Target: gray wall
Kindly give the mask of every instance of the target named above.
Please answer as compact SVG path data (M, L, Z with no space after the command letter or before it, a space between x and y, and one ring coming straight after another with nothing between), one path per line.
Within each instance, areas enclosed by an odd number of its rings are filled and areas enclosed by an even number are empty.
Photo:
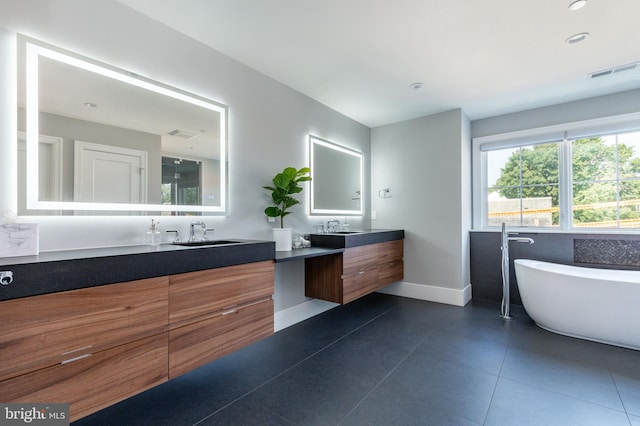
M216 229L214 237L271 239L271 226L263 212L270 199L262 186L286 166L302 167L308 164L307 134L313 134L363 152L365 159L365 176L370 176L370 129L256 71L249 68L114 1L25 0L3 2L0 18L0 156L9 166L0 168L0 213L16 207L16 105L15 37L18 32L220 102L229 105L229 141L230 207L228 217L205 217L206 225ZM143 243L150 217L22 217L22 222L40 222L40 250L49 250L137 244ZM276 285L276 311L304 301L304 276L296 265L283 265L279 270ZM287 225L299 232L310 232L314 224L323 219L306 217L304 206L297 206L294 214L287 217ZM160 229L177 229L188 232L189 218L162 216ZM369 216L350 220L354 228L369 226ZM368 178L364 190L367 194L370 189ZM369 211L368 200L364 210Z
M470 207L471 199L469 122L461 109L451 111L384 126L373 129L371 145L372 153L372 208L377 214L377 219L372 221L375 228L405 228L405 282L462 291L469 283L468 254L468 235L471 213ZM391 198L378 198L378 189L389 188Z
M471 125L471 138L554 125L636 112L640 111L640 89L590 98L582 100L540 108L473 121Z

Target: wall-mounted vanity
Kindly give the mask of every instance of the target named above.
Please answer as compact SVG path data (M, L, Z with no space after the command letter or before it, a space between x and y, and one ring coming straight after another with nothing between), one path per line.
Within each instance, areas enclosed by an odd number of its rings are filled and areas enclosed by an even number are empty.
M227 210L228 175L227 145L228 109L225 105L80 55L22 36L19 40L18 152L19 166L18 214L22 215L97 214L224 214Z

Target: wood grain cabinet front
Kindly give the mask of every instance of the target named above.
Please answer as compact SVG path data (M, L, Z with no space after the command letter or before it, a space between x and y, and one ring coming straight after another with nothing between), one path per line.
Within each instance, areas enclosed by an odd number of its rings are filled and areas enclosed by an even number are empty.
M2 380L112 347L166 331L168 322L168 277L148 279L9 300L0 302L0 380Z
M168 344L168 277L162 277L88 288L4 301L0 303L0 398L4 402L57 402L70 403L71 420L75 420L158 384L168 380L167 348Z
M404 277L403 248L403 240L396 240L378 244L379 248L379 252L377 268L378 276L378 282L379 288L395 282L401 281Z
M338 303L345 304L403 278L403 240L398 240L349 248L340 254L305 259L305 296L311 297Z
M272 298L274 290L274 261L263 261L171 276L169 287L169 376L172 378L271 335L274 333L274 306Z
M167 381L167 332L91 354L87 354L72 360L35 371L0 382L0 393L3 402L41 403L70 403L70 420L74 421L145 390Z

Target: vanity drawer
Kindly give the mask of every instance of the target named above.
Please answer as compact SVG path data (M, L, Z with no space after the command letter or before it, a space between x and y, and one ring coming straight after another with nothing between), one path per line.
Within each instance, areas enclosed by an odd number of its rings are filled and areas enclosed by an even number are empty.
M93 354L72 362L53 366L0 382L0 393L3 402L42 403L70 403L71 422L166 381L168 376L167 341L167 332L160 334Z
M373 244L371 245L367 245L356 247L346 249L343 254L343 276L354 274L373 269L377 267L378 259L378 244Z
M246 303L271 297L274 291L274 261L264 261L170 276L169 293L169 321L171 329L218 315L221 311L236 307Z
M382 287L395 282L400 281L404 278L404 265L403 260L397 260L389 262L385 264L379 265L378 270L378 287Z
M378 273L376 268L359 273L343 277L342 289L343 293L341 303L345 304L374 291L379 287L378 282Z
M401 240L379 243L378 283L379 287L382 287L401 280L404 278L403 247L403 241Z
M170 330L169 335L169 377L173 378L264 338L274 334L274 303L270 295L269 298L261 301L222 312L211 318L188 325Z
M396 240L394 241L390 241L378 244L378 260L379 264L384 264L398 260L403 260L403 240Z
M52 365L89 353L94 353L104 349L166 331L168 319L168 277L154 278L4 301L0 303L0 381L9 378Z

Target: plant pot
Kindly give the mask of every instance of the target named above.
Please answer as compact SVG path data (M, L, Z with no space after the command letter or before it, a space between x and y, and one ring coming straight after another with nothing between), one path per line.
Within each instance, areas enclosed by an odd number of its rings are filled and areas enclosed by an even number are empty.
M292 228L273 228L273 238L276 244L275 251L292 251Z

